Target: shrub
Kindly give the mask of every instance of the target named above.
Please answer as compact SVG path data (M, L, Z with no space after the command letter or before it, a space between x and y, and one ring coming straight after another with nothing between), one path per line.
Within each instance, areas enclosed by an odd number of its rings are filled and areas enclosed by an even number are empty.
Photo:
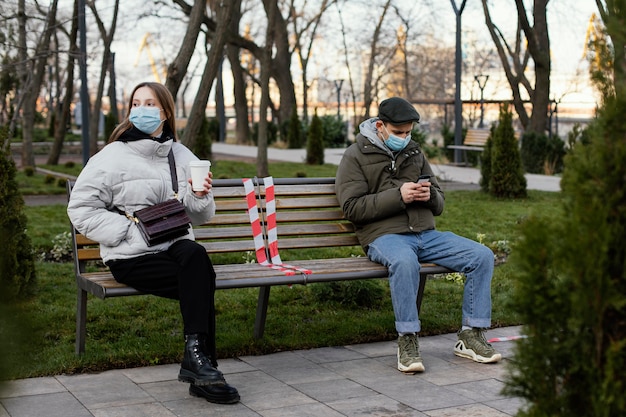
M1 128L0 133L0 201L4 202L0 206L0 229L3 242L3 247L0 253L0 301L11 301L24 298L32 294L35 286L35 267L32 247L30 239L26 234L27 224L27 219L24 213L24 201L19 191L17 181L15 180L16 170L14 162L4 145L8 138L7 128Z
M479 183L482 191L488 193L489 191L489 185L491 178L491 169L492 161L491 157L492 143L492 138L494 134L495 126L493 124L490 130L490 135L486 143L483 151L481 155L481 167L480 165L481 177Z
M296 106L294 106L291 115L286 135L287 139L288 149L298 149L302 147L303 141L302 125L298 117Z
M35 171L34 167L31 166L27 166L23 168L23 170L24 174L28 177L32 177L35 173Z
M441 134L443 138L443 152L446 157L449 161L454 161L454 149L448 149L447 146L454 145L454 132L449 125L445 124L441 130Z
M622 120L626 108L626 100L611 99L590 127L590 144L578 143L567 157L561 183L565 216L554 218L533 217L523 225L520 243L514 249L512 257L519 269L513 307L525 325L524 331L529 337L518 343L512 370L507 382L507 393L527 399L529 405L523 416L626 416L626 375L624 371L626 364L626 233L626 140L626 126Z
M310 125L307 136L307 150L306 163L312 165L324 165L324 150L323 129L321 120L318 116L316 110Z
M328 148L342 148L347 146L347 126L343 121L335 116L326 115L320 118L322 124L323 138L324 146Z
M522 161L525 171L529 173L544 174L550 175L556 172L561 172L565 153L565 143L558 137L554 136L550 138L546 135L533 132L528 132L523 135L521 139L521 150L520 150Z
M272 122L267 122L267 145L270 145L276 142L278 137L278 126ZM252 134L252 139L254 144L258 146L258 122L253 125Z
M50 174L46 174L46 175L44 178L44 183L48 185L52 184L55 182L56 178L54 175Z
M526 181L522 167L521 159L512 124L512 114L508 105L503 105L500 109L499 123L492 131L490 140L492 141L490 148L489 158L491 159L488 192L495 197L506 198L518 198L526 196Z
M540 134L536 132L526 132L521 139L521 146L520 150L523 166L526 172L538 174L543 173L543 165L546 158L547 144L547 136L544 134Z
M193 146L193 151L196 156L201 159L210 159L212 151L212 143L218 140L219 134L219 122L216 118L209 119L204 117L202 124L200 135L195 139Z

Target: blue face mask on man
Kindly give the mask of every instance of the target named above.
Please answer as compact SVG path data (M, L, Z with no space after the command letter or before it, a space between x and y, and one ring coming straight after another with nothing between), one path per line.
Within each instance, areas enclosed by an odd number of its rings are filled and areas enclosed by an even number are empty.
M147 134L153 134L164 120L160 120L160 109L156 107L139 106L137 107L132 107L130 111L129 121L139 130Z
M383 143L391 150L395 152L401 151L407 146L411 139L411 135L410 133L403 139L397 136L390 133L387 129L383 123L383 127L384 127L388 134L388 138Z

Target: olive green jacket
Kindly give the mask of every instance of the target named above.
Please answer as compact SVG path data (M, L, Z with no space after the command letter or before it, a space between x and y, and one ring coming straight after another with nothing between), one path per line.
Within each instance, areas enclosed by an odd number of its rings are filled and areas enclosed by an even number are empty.
M373 122L377 119L371 119L360 124L361 133L357 135L356 140L345 152L338 168L336 179L336 193L345 217L355 225L357 238L366 251L369 244L381 235L419 232L435 228L435 216L440 215L444 208L444 194L440 187L429 163L416 142L412 141L401 151L394 154L377 138ZM402 201L400 188L404 182L415 182L420 175L431 175L431 199L427 202L415 202L407 205Z

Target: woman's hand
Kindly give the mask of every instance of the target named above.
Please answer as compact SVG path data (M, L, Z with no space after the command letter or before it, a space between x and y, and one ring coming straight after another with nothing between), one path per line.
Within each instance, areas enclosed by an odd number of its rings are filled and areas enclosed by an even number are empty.
M209 172L204 181L203 186L204 184L204 189L201 191L193 191L194 194L199 197L203 197L209 194L210 191L212 187L212 172L209 171ZM192 188L192 179L190 178L189 177L188 181L190 188L191 190Z

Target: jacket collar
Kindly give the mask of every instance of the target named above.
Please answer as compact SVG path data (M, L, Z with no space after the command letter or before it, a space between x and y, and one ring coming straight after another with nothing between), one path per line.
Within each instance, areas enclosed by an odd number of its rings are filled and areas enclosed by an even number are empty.
M162 134L160 137L154 137L150 135L145 133L133 126L128 130L122 133L118 140L124 142L128 142L146 139L150 139L158 142L163 143L169 140L173 140L175 139L174 135L167 122L165 122Z

